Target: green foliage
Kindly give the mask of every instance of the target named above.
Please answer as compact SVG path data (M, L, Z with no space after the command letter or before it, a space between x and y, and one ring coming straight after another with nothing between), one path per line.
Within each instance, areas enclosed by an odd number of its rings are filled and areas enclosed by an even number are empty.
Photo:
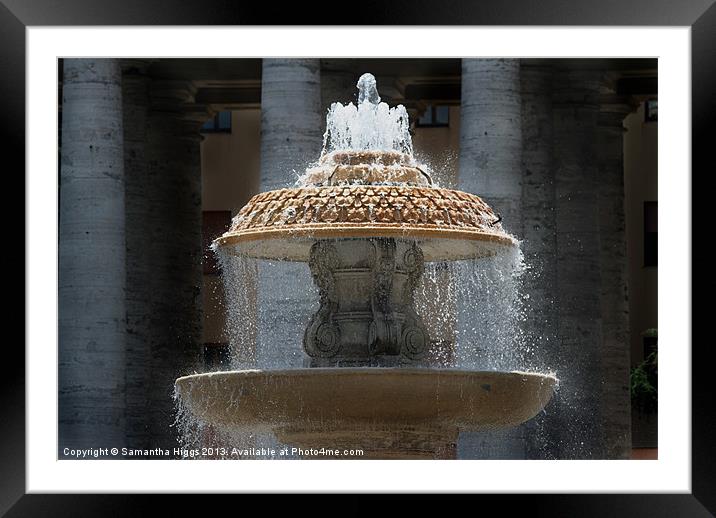
M657 352L653 352L641 363L636 367L631 370L630 382L630 386L632 405L643 412L650 413L656 411L658 404L658 357Z

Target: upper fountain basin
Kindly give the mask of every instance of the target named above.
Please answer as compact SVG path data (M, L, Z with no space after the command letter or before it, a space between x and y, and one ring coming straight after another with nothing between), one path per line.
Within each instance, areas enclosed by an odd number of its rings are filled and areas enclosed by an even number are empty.
M218 246L227 247L239 254L257 258L308 261L310 248L316 239L342 239L382 237L417 241L422 250L426 261L458 260L489 256L516 245L516 240L503 230L498 218L489 206L478 196L461 191L434 187L430 176L416 164L410 155L397 151L341 150L326 154L315 168L308 170L299 187L263 192L253 197L232 221L231 229L215 241Z
M230 230L216 240L216 246L227 247L239 254L257 258L308 261L311 245L318 239L338 239L383 237L418 241L426 261L458 260L490 256L517 245L517 241L503 230L492 210L477 196L457 190L407 186L357 185L283 189L265 192L254 196L233 220Z

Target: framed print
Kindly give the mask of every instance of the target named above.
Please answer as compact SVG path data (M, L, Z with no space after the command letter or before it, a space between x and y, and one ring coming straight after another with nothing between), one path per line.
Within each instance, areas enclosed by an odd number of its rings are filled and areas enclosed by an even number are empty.
M632 4L577 13L554 4L488 11L483 4L450 13L434 5L431 27L414 5L361 11L354 26L260 26L260 10L216 1L215 7L86 10L7 2L3 9L3 93L6 143L26 172L26 376L5 378L7 407L2 450L9 517L39 512L53 498L44 493L324 492L597 493L582 501L575 495L558 497L555 507L596 514L713 513L708 369L705 347L692 343L692 325L705 310L690 299L711 284L691 280L705 270L691 250L709 216L692 217L692 179L709 140L715 12L713 6L688 3L672 14ZM93 508L119 505L91 500Z

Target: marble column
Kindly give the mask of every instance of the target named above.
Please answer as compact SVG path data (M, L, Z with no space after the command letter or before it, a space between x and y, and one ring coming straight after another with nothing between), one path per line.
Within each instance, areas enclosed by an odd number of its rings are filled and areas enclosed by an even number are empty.
M291 186L310 162L319 159L322 144L320 59L263 59L261 108L262 112L260 186L261 191ZM257 363L260 367L279 366L302 366L306 358L301 346L303 335L311 315L317 307L318 295L306 263L281 263L264 261L259 265L258 292L259 327L257 341Z
M630 347L628 295L627 284L628 268L626 251L623 137L624 133L623 120L632 110L624 98L615 95L613 80L605 84L606 92L601 99L597 140L599 152L599 187L598 191L601 247L600 259L601 263L602 362L603 376L601 400L605 456L610 459L629 459L631 451Z
M174 420L173 386L176 378L193 372L200 364L202 313L201 289L202 281L200 126L209 116L207 109L193 104L195 88L191 82L152 80L150 84L146 134L146 174L142 188L136 191L136 203L144 205L145 221L138 221L134 231L146 233L145 251L136 251L149 274L145 288L148 297L145 304L145 314L150 316L145 327L149 370L146 384L148 436L151 447L168 447L176 444L176 429L171 427Z
M599 119L599 94L602 74L598 71L561 69L555 72L553 106L556 248L556 282L558 319L555 369L561 384L551 409L556 418L549 434L553 456L560 458L604 458L603 441L603 424L600 413L602 382L602 337L601 294L602 290L598 151L596 143Z
M516 59L462 59L462 82L459 171L457 188L480 195L502 218L502 224L506 230L520 237L522 233L521 207L522 201L522 112L520 73L520 61ZM514 459L523 458L525 454L524 427L516 429L492 432L461 434L458 446L458 456L467 458L502 459ZM468 311L458 311L458 330L484 327L485 323L476 312ZM484 343L473 343L477 338L465 333L458 337L458 348L503 347L488 337ZM496 366L487 364L474 367L491 369ZM458 309L469 304L465 301L458 301ZM506 321L502 327L513 325ZM465 319L476 319L466 324Z
M123 444L125 431L124 399L125 395L124 369L126 340L125 317L125 227L121 70L118 59L65 59L64 63L62 136L60 173L59 284L58 300L59 338L58 364L59 448L110 447Z

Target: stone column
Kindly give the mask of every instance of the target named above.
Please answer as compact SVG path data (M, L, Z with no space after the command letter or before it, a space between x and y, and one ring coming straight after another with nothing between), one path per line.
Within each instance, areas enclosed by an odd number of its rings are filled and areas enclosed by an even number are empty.
M144 310L150 318L145 328L149 370L146 385L148 432L151 447L168 447L175 444L176 430L171 427L174 419L173 389L175 378L192 372L199 361L202 322L201 301L202 270L201 209L200 124L210 116L201 106L192 105L195 88L187 81L152 81L150 85L150 108L147 115L146 174L142 187L135 192L137 204L141 204L146 217L143 222L138 220L134 231L146 233L146 249L138 252L144 267L150 274L145 289L148 295Z
M321 92L320 59L263 59L261 104L262 114L261 147L261 191L284 187L293 183L297 174L302 173L308 163L318 158L322 144L321 119Z
M516 59L463 59L462 64L462 86L459 173L459 189L477 194L485 199L496 212L502 215L503 227L508 231L519 236L521 232L520 215L522 174L521 163L522 138L520 84L520 62Z
M320 61L316 59L265 59L263 63L262 82L261 191L291 186L308 163L318 159L322 145L321 116ZM259 366L301 366L305 358L301 345L303 334L311 315L317 306L318 298L307 264L301 263L288 263L270 266L264 261L259 267L258 304L260 323L257 344L257 358Z
M522 196L522 214L523 240L521 246L528 269L523 277L523 293L530 298L524 299L526 318L524 332L531 351L529 361L542 372L549 372L555 369L555 357L557 317L555 303L556 293L555 198L554 172L552 150L553 128L552 106L553 72L552 67L541 62L523 62L521 69L522 107L522 132L523 140L522 153L523 173ZM547 422L554 417L549 405L545 414L540 414L526 424L527 458L545 458L550 440Z
M624 186L623 137L624 132L623 119L632 111L626 100L615 95L612 83L607 83L608 93L602 97L597 140L599 152L599 187L598 191L601 247L601 273L602 352L603 378L601 399L605 455L608 459L629 459L631 451L630 347L627 279L628 266L626 248L624 201L625 197Z
M556 372L561 384L552 409L554 426L549 432L553 455L560 458L603 458L603 425L600 414L600 401L603 381L601 352L602 338L601 304L602 278L600 268L601 254L597 138L599 115L599 92L601 73L589 70L560 70L555 72L553 105L556 247L556 277L558 320L556 352Z
M127 426L127 441L133 448L149 448L147 415L149 411L146 388L150 373L149 337L152 333L151 312L147 306L152 297L150 286L152 275L146 253L151 245L152 236L145 230L150 219L151 202L147 191L146 130L149 99L149 79L146 72L149 60L122 60L122 85L124 141L126 251L126 302L127 322L126 365L125 371L126 387L125 399Z
M522 166L521 162L522 140L520 61L516 59L462 59L462 85L459 171L458 185L459 189L474 193L485 199L502 218L505 230L521 237ZM459 456L473 458L524 458L523 427L517 429L493 432L460 434ZM464 344L460 347L477 347L478 344ZM485 324L477 321L471 326L476 327ZM465 324L458 323L458 329L466 328ZM466 317L459 311L458 319ZM466 318L476 318L471 313ZM482 368L492 368L487 364ZM458 307L465 304L458 302Z
M118 59L65 59L64 63L63 92L62 150L60 170L59 287L58 299L59 339L58 364L59 447L109 447L124 444L125 424L124 406L125 390L124 370L126 337L125 320L125 226L121 72Z

